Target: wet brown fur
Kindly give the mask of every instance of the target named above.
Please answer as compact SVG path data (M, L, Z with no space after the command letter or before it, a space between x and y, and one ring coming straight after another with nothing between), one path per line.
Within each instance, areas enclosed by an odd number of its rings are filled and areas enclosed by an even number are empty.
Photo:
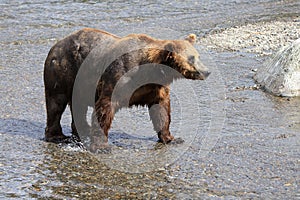
M181 73L184 77L192 79L205 79L208 74L204 69L203 74L199 73L196 69L196 63L189 63L186 54L180 54L188 50L192 50L188 56L200 57L197 52L191 45L195 42L195 36L193 35L184 40L158 40L143 34L132 34L122 38L100 30L85 28L70 35L56 43L51 49L45 62L44 73L45 92L47 115L47 126L45 132L45 140L54 142L65 138L60 123L61 117L67 105L70 105L72 117L72 130L73 134L77 135L77 131L74 123L72 109L72 94L74 82L78 71L81 65L90 52L97 46L105 46L106 43L111 42L115 43L116 49L123 45L126 45L128 41L133 40L143 44L147 47L138 51L133 52L120 58L123 62L114 62L109 68L116 69L117 73L106 72L98 82L96 95L95 108L96 120L91 123L99 123L101 130L107 139L108 134L115 112L123 106L120 102L111 102L111 96L115 86L119 79L132 67L149 63L154 63L167 65ZM170 90L169 85L172 80L163 85L151 84L144 85L136 90L131 96L129 102L129 106L138 105L146 106L150 107L155 104L159 105L158 109L150 110L150 115L153 122L154 128L162 142L167 143L174 139L169 130L169 127L171 119L170 115L171 111L170 104ZM85 119L87 108L85 107L78 111L85 126L88 126Z

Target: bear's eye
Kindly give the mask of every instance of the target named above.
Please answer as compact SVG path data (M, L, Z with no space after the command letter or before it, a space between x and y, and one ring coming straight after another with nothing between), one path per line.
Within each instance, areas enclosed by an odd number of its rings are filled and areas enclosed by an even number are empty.
M188 62L194 64L195 62L195 56L189 56L188 58Z

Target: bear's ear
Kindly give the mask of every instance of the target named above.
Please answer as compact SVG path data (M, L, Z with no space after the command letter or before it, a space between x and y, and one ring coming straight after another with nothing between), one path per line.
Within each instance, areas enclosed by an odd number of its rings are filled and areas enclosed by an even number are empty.
M184 39L188 41L192 44L194 44L196 42L197 38L195 34L190 34L189 36Z

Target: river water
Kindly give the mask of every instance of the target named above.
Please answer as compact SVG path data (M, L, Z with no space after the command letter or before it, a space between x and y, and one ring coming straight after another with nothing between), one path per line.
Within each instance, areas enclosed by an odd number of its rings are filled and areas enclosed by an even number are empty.
M113 149L112 153L107 155L94 155L76 146L51 144L43 141L46 116L43 81L43 63L51 46L59 39L83 27L91 27L105 30L118 35L142 32L161 38L181 38L193 32L199 37L229 27L262 21L283 20L299 15L300 6L299 1L260 0L248 1L239 0L195 1L51 1L28 1L0 0L0 19L1 54L0 69L0 199L7 199L156 199L242 199L246 198L291 199L299 198L299 139L300 125L299 98L283 98L275 97L260 90L251 89L254 84L252 69L261 67L265 58L242 52L217 52L197 44L204 63L211 69L212 75L205 81L177 81L172 86L172 119L171 130L175 136L185 139L185 144L165 146L158 143L146 110L142 108L123 110L116 115L110 135L109 142ZM67 110L62 121L64 133L70 134L70 114Z

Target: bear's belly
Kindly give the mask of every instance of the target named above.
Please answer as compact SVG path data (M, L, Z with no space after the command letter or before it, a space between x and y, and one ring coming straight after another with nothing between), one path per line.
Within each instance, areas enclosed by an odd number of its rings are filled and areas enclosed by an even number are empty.
M159 102L160 99L163 99L167 97L168 95L166 91L166 88L163 86L155 84L150 84L143 86L136 90L132 95L129 102L129 106L133 106L134 105L138 106L139 105L143 106L148 105L152 105Z

